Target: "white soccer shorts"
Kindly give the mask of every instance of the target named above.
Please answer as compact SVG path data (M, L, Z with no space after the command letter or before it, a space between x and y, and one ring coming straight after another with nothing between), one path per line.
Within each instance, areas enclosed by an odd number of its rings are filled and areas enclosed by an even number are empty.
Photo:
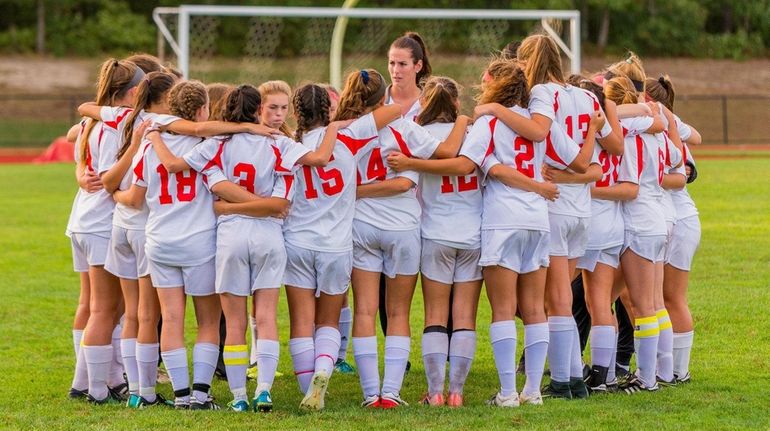
M663 261L665 255L666 241L666 236L662 235L640 236L631 231L626 230L623 248L621 252L621 256L629 247L635 253L641 257L654 263Z
M315 290L316 298L322 293L329 295L338 295L345 294L348 290L353 263L353 250L344 252L328 252L312 250L287 244L286 245L287 262L284 277L284 285L300 288Z
M353 266L359 269L374 272L381 272L391 279L398 275L415 275L419 272L420 256L420 228L404 231L386 231L355 219L353 225Z
M192 296L206 296L215 294L215 263L213 258L201 265L184 267L166 265L152 260L148 258L148 264L153 287L160 289L165 288L184 287L185 294Z
M96 234L84 233L71 233L71 243L74 271L77 272L88 272L90 266L101 266L105 264L108 249L110 240L108 236L101 236Z
M693 258L700 242L701 234L701 227L698 215L694 215L683 219L678 220L674 226L670 241L667 246L666 257L666 263L677 269L684 271L690 271Z
M113 226L112 234L106 258L105 265L106 270L119 278L136 280L139 277L147 276L149 273L145 251L145 232L142 230L131 230L117 226Z
M585 251L584 255L577 259L577 269L584 269L590 272L594 272L597 264L601 263L617 269L619 265L619 259L622 245L621 245L600 250L591 250L589 249Z
M565 256L569 259L576 259L583 255L585 252L588 241L588 227L590 224L590 217L579 217L555 214L549 214L550 234L550 249L549 254L552 256Z
M481 249L458 249L450 246L444 245L430 239L422 238L422 246L420 268L421 274L431 280L450 285L456 282L464 282L482 280L481 269L479 265L479 260L481 253Z
M524 274L532 272L549 265L549 233L544 231L516 229L494 229L492 230L482 230L482 236L481 254L479 265L483 267L497 265L511 270L519 274Z

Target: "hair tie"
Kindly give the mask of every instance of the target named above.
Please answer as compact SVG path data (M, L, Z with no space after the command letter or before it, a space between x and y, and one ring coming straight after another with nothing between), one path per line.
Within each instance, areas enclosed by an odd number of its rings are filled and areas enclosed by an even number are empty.
M631 79L632 82L634 87L637 92L641 92L644 91L644 82L636 80Z
M667 90L668 90L668 84L666 81L665 77L662 75L658 78L658 81L663 88Z
M360 70L360 74L363 80L365 85L367 85L369 82L370 78L369 73L365 70L361 69L363 70Z
M633 62L632 57L628 57L625 61L627 64L632 64Z

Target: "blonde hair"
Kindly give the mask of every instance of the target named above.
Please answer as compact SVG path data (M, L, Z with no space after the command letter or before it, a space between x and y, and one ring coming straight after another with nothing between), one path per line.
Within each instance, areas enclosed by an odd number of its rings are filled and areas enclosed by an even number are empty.
M657 80L653 78L647 78L645 82L645 94L655 101L661 103L672 112L674 111L675 90L673 84L668 75L662 75Z
M437 122L446 123L452 123L456 121L458 114L458 108L457 103L460 93L460 87L458 83L451 78L439 76L434 76L427 79L424 84L422 97L426 102L417 118L416 122L420 125L425 125Z
M169 106L171 113L176 116L191 121L195 121L198 110L209 102L206 88L200 81L194 80L178 82L170 91L168 96Z
M288 83L281 80L274 80L270 81L267 81L258 86L258 90L264 104L267 100L267 96L274 94L285 94L290 101L292 94L292 90ZM293 134L290 128L285 121L279 128L282 133L288 137L292 137Z
M498 103L504 106L509 107L516 105L525 108L528 106L529 96L529 91L526 76L520 65L515 62L501 58L493 60L486 69L490 79L481 86L482 92L478 95L476 100L479 104L492 103Z
M378 105L384 96L385 86L384 80L381 74L373 69L365 69L349 73L346 79L334 120L337 121L342 120L355 119L365 114L367 110ZM383 97L376 97L381 93Z
M529 36L522 41L516 52L518 61L522 62L528 85L530 89L536 85L552 82L564 83L564 77L561 64L561 58L558 47L554 40L546 35L539 34Z
M628 77L632 82L637 92L642 93L644 92L644 88L646 76L641 59L633 52L629 51L626 59L611 65L608 69L608 73L605 77L612 78L619 76Z
M222 121L226 103L229 94L235 87L229 84L219 83L211 83L206 86L210 105L209 120L217 120Z
M604 94L606 98L614 102L618 105L627 104L634 104L638 102L638 94L632 82L629 78L622 76L612 78L608 81L605 81L604 90Z
M101 65L97 84L96 105L101 106L110 106L114 105L116 100L124 96L129 89L131 83L138 68L134 63L124 60L109 59ZM88 153L88 139L95 126L97 121L89 119L81 135L79 154L79 160L85 163Z

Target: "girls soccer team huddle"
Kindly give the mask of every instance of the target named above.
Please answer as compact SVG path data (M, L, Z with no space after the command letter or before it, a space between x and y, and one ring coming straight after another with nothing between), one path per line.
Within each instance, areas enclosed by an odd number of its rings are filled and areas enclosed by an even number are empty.
M210 386L221 354L232 396L227 406L234 411L270 411L280 348L276 315L281 285L285 285L290 317L290 351L305 410L321 410L334 367L344 366L351 323L353 352L366 408L391 408L407 405L399 394L410 356L410 308L419 272L425 308L421 346L428 388L422 404L463 406L463 388L476 352L476 314L483 280L492 313L489 331L500 388L487 404L503 407L542 403L543 397L584 398L590 393L650 391L689 380L688 364L693 332L686 298L688 273L701 234L697 210L684 185L696 176L687 144L698 144L701 136L673 114L674 92L669 78L649 79L635 54L590 78L574 75L565 79L557 46L548 36L535 35L508 47L483 70L474 120L460 114L460 87L452 78L432 76L426 47L417 33L408 33L394 41L388 52L389 85L376 69L350 72L341 92L320 84L305 84L293 91L282 81L230 86L182 80L147 54L105 62L100 69L96 101L81 106L76 145L78 190L67 227L81 290L72 333L77 362L69 396L101 404L123 400L132 408L163 404L181 409L220 409L210 395ZM615 357L619 326L611 305L620 297L633 318L637 371L616 377ZM591 324L591 369L584 378L581 345L572 309L571 279L582 272ZM197 325L191 384L184 330L186 295L192 296ZM524 387L516 390L517 315L524 323ZM160 358L171 379L173 401L155 392ZM383 377L379 372L376 315L386 314ZM257 386L251 403L246 390L248 366L257 365ZM547 359L551 381L540 388ZM290 110L298 127L292 132L286 122ZM220 318L223 314L227 333L220 341ZM253 337L250 355L245 336L249 326ZM347 286L353 289L352 320Z

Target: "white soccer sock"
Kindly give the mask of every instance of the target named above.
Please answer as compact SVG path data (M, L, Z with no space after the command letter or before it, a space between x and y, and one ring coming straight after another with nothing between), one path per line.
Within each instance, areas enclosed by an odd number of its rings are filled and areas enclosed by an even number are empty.
M410 349L410 336L385 336L384 364L383 381L381 393L385 393L400 394L407 363L409 359Z
M72 329L73 341L73 343L76 361L79 353L83 336L83 330Z
M556 382L565 383L569 382L570 378L571 369L570 365L574 338L573 335L573 326L575 323L573 316L550 316L548 320L549 331L548 358L551 374L551 380Z
M255 394L257 395L264 390L271 390L275 376L279 359L280 345L278 341L266 339L257 339L257 350L258 376L257 381L258 385Z
M691 331L683 333L673 333L673 346L674 368L674 372L677 377L681 378L685 376L689 373L689 367L691 350L693 345L694 331Z
M97 400L103 400L109 395L107 381L113 360L113 346L110 344L99 346L82 346L87 366L88 372L88 392L90 396Z
M592 365L597 366L605 367L609 369L610 365L615 365L611 363L613 346L615 342L615 331L613 326L592 326L590 336L591 351Z
M548 351L549 339L549 326L547 322L524 325L524 339L525 371L526 379L525 384L521 393L530 395L539 394L546 360Z
M508 397L517 393L516 388L516 350L517 336L515 320L501 321L491 323L489 333L490 340L493 348L494 358L498 373L501 389L501 395Z
M314 361L315 357L314 340L310 337L302 337L300 338L292 338L289 342L289 350L292 357L294 372L298 382L301 393L305 394L310 384L314 370Z
M673 343L673 333L672 324L668 313L666 309L656 311L660 334L658 342L657 353L657 374L662 380L669 381L673 380L674 376Z
M352 323L352 313L350 307L347 306L341 309L339 323L339 330L341 337L340 347L337 355L338 359L346 360L348 346L350 338Z
M200 342L194 345L193 354L193 396L200 402L204 402L208 399L210 387L218 360L219 352L219 346L211 343Z
M376 335L368 337L353 337L352 340L354 356L359 375L361 387L365 398L380 394L380 382L378 358L377 341Z
M335 365L340 348L341 338L340 332L335 327L319 327L315 333L315 355L314 366L315 372L324 371L327 376L331 376Z
M136 358L138 370L139 392L140 396L149 402L154 402L156 398L156 388L158 364L159 355L158 351L159 347L158 343L147 344L141 343L136 343Z
M81 345L78 347L78 353L76 357L75 370L71 386L71 388L82 391L86 391L88 388L88 370L84 352Z
M430 332L423 333L421 342L422 348L422 356L426 375L429 394L443 394L445 381L446 368L449 346L449 339L446 332Z
M125 371L123 361L121 350L121 341L122 325L119 323L114 329L112 334L113 358L107 383L109 387L114 387L126 383L123 375Z
M246 383L247 379L246 372L248 365L249 358L248 347L245 344L241 345L225 345L223 352L223 361L225 366L228 384L234 399L234 401L247 400L247 394Z
M645 386L650 387L654 386L656 382L656 374L657 348L659 336L659 331L657 317L654 315L635 319L635 329L634 333L635 345L638 346L636 350L637 360L638 376L642 381Z
M167 371L172 384L172 388L175 393L176 398L188 404L190 400L190 389L188 361L186 348L183 347L178 349L161 352L163 363Z
M576 378L583 379L583 367L581 343L577 325L573 316L572 321L573 321L572 348L570 358L570 378L572 379Z
M613 343L612 347L610 364L608 368L607 379L606 377L606 382L613 382L616 378L617 354L618 333L616 328L613 327L614 333Z
M136 338L132 338L130 339L121 339L120 343L121 347L121 353L128 383L129 391L132 394L139 394L139 385L138 368L136 354Z
M255 366L257 362L257 347L258 333L256 321L255 317L249 315L249 324L251 339L250 364L250 366Z
M449 347L449 393L455 393L462 394L465 383L473 360L475 356L477 339L476 331L464 330L452 332L451 341Z

